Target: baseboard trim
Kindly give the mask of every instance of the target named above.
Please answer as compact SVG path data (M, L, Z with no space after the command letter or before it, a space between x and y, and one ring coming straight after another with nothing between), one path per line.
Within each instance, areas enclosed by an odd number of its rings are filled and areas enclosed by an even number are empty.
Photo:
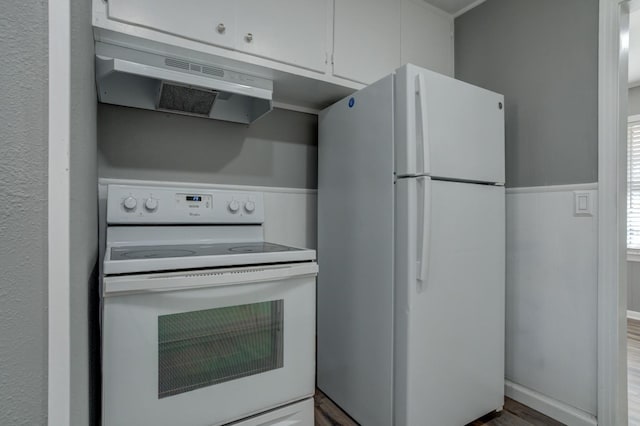
M559 192L581 191L594 190L598 190L598 183L597 182L593 183L574 184L562 185L537 186L533 187L510 187L505 190L507 194L536 193Z
M640 312L629 310L627 310L627 318L630 319L636 320L640 320Z
M597 426L597 421L595 417L587 413L530 389L505 379L505 395L527 406L559 421L565 424L575 426Z

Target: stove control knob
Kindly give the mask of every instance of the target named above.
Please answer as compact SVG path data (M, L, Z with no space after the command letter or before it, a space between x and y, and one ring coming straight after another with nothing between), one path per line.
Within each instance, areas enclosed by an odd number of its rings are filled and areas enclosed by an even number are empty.
M255 210L255 203L252 201L247 201L244 206L245 209L247 213L253 213Z
M158 206L158 200L153 198L148 198L145 202L145 207L147 211L152 212L157 210Z
M228 203L228 210L232 213L237 213L240 208L240 204L237 200L233 200Z
M123 207L124 207L126 211L134 211L137 205L137 201L134 197L130 196L123 201Z

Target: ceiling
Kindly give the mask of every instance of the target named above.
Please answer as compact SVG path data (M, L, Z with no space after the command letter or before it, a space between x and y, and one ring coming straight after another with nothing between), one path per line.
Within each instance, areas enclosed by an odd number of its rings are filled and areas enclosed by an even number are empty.
M636 86L640 85L640 10L638 10L631 12L630 17L629 55L629 86Z
M454 16L457 16L484 2L486 0L424 0L428 3Z

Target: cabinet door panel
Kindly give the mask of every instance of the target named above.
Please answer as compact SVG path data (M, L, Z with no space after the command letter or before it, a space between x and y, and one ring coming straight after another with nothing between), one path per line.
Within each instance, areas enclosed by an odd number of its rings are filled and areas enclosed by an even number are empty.
M453 18L425 3L421 0L402 0L402 21L401 61L403 65L409 63L453 77L454 71Z
M325 72L327 55L326 43L327 37L327 12L328 2L324 0L273 0L269 1L259 0L237 0L236 50L289 64L321 72Z
M334 75L367 84L371 83L390 73L400 66L400 2L392 0L335 0L334 21L334 44L333 69Z
M170 0L108 0L108 18L135 25L143 26L171 34L195 40L232 49L234 40L235 14L235 2L231 0L186 0L182 1Z

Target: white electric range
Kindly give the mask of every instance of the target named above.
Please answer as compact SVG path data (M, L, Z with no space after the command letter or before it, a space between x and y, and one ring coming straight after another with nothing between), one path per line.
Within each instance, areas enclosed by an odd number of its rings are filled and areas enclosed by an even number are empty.
M103 422L105 426L131 424L202 426L229 424L246 425L313 425L313 395L315 387L315 303L317 266L315 251L266 242L263 237L264 205L261 193L142 186L110 185L108 189L106 244L103 267L102 306Z

